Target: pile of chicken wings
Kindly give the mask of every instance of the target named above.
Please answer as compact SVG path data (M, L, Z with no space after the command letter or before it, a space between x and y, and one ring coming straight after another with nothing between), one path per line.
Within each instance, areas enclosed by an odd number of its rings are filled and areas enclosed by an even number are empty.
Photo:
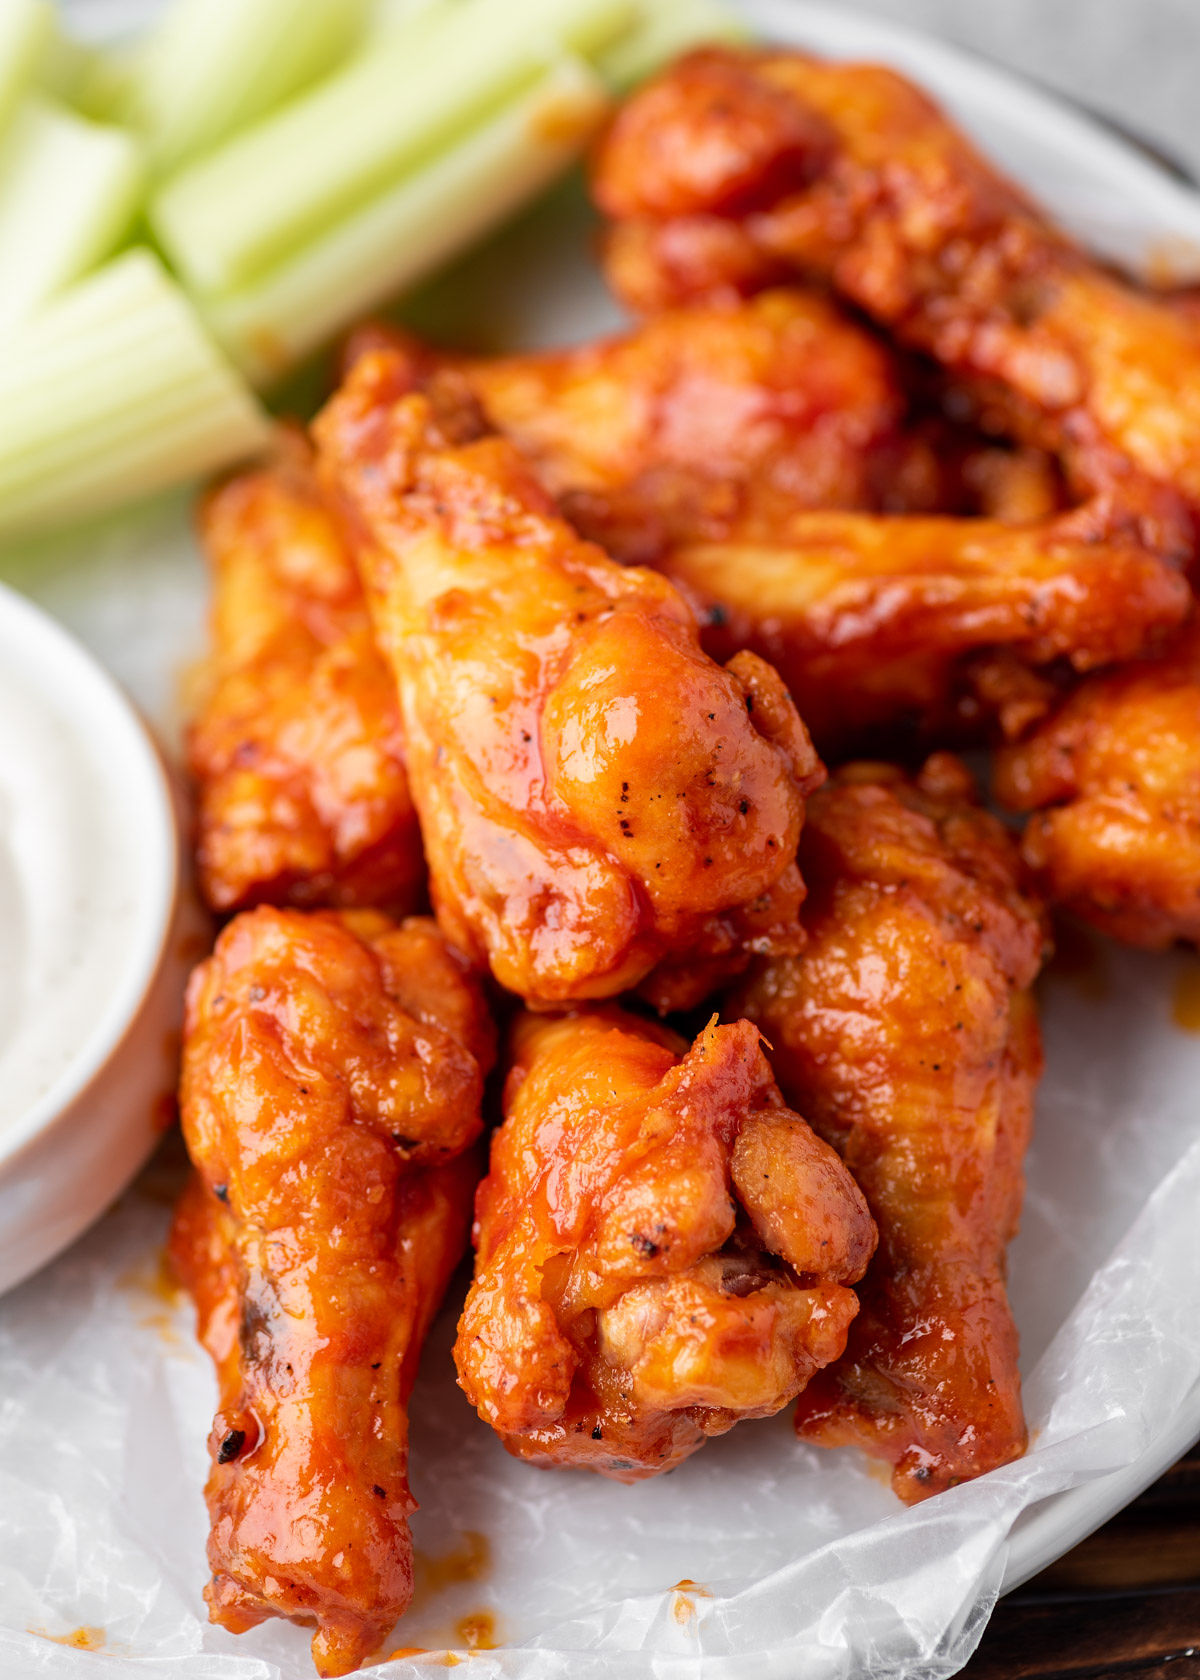
M1200 513L1200 332L1191 311L1103 270L992 169L922 93L892 72L779 50L696 51L636 93L616 115L591 167L609 281L637 319L622 337L552 353L479 359L368 324L346 346L343 382L310 429L281 431L275 460L210 491L199 516L214 585L213 650L190 740L201 888L225 926L189 988L181 1114L194 1169L171 1240L220 1380L208 1488L212 1618L237 1632L273 1614L311 1625L318 1672L341 1676L377 1652L413 1591L406 1404L425 1332L470 1240L475 1256L453 1355L465 1397L517 1458L631 1481L668 1471L713 1436L791 1405L803 1439L885 1460L899 1498L914 1502L1018 1457L1027 1445L1005 1276L1042 1053L1032 990L1057 905L1137 945L1200 937L1200 653L1188 577ZM994 796L1030 817L1022 840L989 811L954 748L995 747Z

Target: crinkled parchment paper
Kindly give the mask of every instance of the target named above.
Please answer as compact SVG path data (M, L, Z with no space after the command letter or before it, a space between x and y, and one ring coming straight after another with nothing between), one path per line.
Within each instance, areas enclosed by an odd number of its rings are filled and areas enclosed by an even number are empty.
M511 1461L454 1387L449 1354L458 1289L431 1339L414 1402L412 1440L419 1575L418 1597L387 1649L424 1648L377 1671L399 1680L460 1659L478 1680L636 1680L640 1676L716 1680L876 1680L952 1675L973 1650L1007 1571L1012 1535L1042 1501L1135 1463L1171 1425L1200 1413L1200 1040L1172 1023L1172 996L1191 959L1142 957L1097 944L1043 984L1049 1069L1040 1097L1023 1228L1012 1252L1012 1295L1022 1336L1033 1447L1024 1461L906 1511L855 1454L822 1452L796 1442L787 1417L740 1426L665 1479L633 1489ZM216 1391L207 1363L192 1341L190 1314L165 1286L160 1259L178 1163L167 1151L101 1224L49 1270L0 1302L0 1676L21 1680L287 1680L312 1674L304 1632L274 1623L235 1639L203 1619L205 1440ZM179 674L202 646L203 582L178 499L166 500L78 541L51 542L3 570L76 628L170 736L176 724ZM568 218L548 248L536 219L441 293L451 323L486 319L489 337L545 339L606 325L606 306L581 261L578 221ZM1112 194L1103 204L1109 236L1126 215L1133 244L1146 238L1146 209ZM1035 183L1068 209L1075 162L1058 155ZM756 10L768 22L811 15L764 1ZM1003 118L985 111L989 143L1005 148ZM1018 172L1031 142L1013 134L1007 160ZM1061 1545L1080 1527L1060 1506ZM1089 212L1098 202L1094 180L1079 185Z

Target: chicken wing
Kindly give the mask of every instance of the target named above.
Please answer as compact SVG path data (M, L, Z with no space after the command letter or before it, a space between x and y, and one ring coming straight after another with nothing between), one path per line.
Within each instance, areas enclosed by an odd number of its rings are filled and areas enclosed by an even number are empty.
M1200 510L1200 341L1184 313L1105 272L1057 230L982 158L926 95L891 70L867 65L826 63L795 51L717 48L690 54L638 93L620 111L598 156L594 184L597 202L617 223L609 248L609 273L618 292L636 308L651 310L768 286L796 273L823 280L910 346L930 355L980 392L1001 426L1062 453L1083 486L1127 488L1131 473L1172 488Z
M537 1007L612 995L639 985L662 1010L698 1002L719 974L745 965L753 951L794 945L801 883L794 861L805 796L822 775L806 733L777 675L753 654L741 653L723 670L702 653L696 617L671 584L654 573L621 566L576 536L507 440L484 435L455 375L442 376L426 394L395 395L411 383L402 357L376 350L362 357L316 426L325 467L352 509L379 642L397 677L409 768L440 922L454 941L489 962L498 981Z
M407 786L396 701L389 673L374 648L366 602L343 537L315 482L310 454L300 435L285 434L277 463L222 484L204 503L199 523L212 565L214 650L201 704L189 730L189 763L198 791L197 861L201 888L211 908L224 914L262 902L386 907L401 912L414 908L421 896L424 874L417 820Z
M1157 950L1177 940L1200 941L1200 627L1192 624L1163 656L1084 683L1032 737L998 755L995 782L996 794L1010 809L1035 812L1024 833L1023 852L1048 897L1116 938Z
M716 539L730 531L765 531L798 508L868 507L877 499L873 478L881 447L892 442L905 407L894 367L885 348L819 296L789 289L728 307L680 309L648 322L627 336L553 354L475 359L460 364L494 427L512 439L575 528L619 559L648 564L674 542Z
M740 1419L774 1414L798 1393L816 1370L840 1354L857 1305L852 1289L875 1247L875 1231L861 1194L834 1152L784 1105L751 1025L709 1026L690 1049L672 1034L609 1006L554 1019L524 1014L514 1028L503 1124L493 1139L490 1170L477 1198L477 1265L454 1348L460 1384L514 1455L547 1465L583 1467L627 1483L667 1470Z
M958 761L940 754L914 783L886 765L849 766L812 801L801 854L811 893L804 913L809 942L802 956L767 963L730 999L729 1010L761 1026L784 1094L840 1154L861 1185L879 1228L879 1248L860 1291L862 1305L842 1360L815 1377L800 1399L796 1422L802 1437L829 1446L852 1444L893 1464L893 1485L902 1499L915 1501L1020 1456L1026 1444L1017 1366L1017 1339L1004 1288L1004 1254L1018 1221L1033 1094L1041 1065L1039 1033L1030 991L1044 947L1043 918L1022 889L1016 848L1002 826L974 803L971 780Z
M370 1656L409 1600L413 1579L406 1406L423 1337L465 1243L478 1168L470 1148L479 1134L482 1077L492 1055L491 1021L465 963L427 920L394 924L377 912L311 912L260 907L233 920L189 988L181 1104L184 1133L198 1176L179 1210L172 1244L178 1267L197 1300L200 1332L219 1369L220 1401L210 1437L208 1602L213 1620L238 1633L273 1614L316 1625L312 1654L321 1675L344 1675Z
M1181 622L1192 606L1189 585L1169 561L1142 548L1135 522L1100 500L1044 523L1019 527L981 519L883 517L852 513L801 513L771 541L684 545L668 552L659 563L707 615L705 646L718 660L749 647L779 670L822 753L844 753L874 737L967 738L995 725L1011 736L1047 709L1055 691L1035 673L1056 661L1077 672L1136 657Z

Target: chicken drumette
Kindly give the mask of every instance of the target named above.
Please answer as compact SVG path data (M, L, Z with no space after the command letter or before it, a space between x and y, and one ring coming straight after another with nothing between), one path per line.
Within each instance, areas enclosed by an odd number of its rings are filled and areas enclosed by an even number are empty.
M753 951L791 947L802 886L794 861L806 794L822 775L808 737L776 672L751 653L740 653L722 670L701 651L696 616L671 584L655 573L621 566L578 537L506 439L485 435L456 373L435 378L427 394L413 394L405 357L377 349L357 359L346 385L316 424L325 470L350 507L379 642L396 675L412 790L418 806L436 911L450 938L488 961L497 979L536 1007L611 995L640 985L660 1009L698 1002L720 974L743 968Z
M858 1304L849 1285L863 1275L876 1235L862 1195L834 1152L783 1104L753 1026L710 1024L690 1049L671 1033L610 1007L556 1018L524 1015L514 1028L503 1125L493 1138L490 1170L477 1199L477 1266L454 1348L461 1383L472 1402L516 1456L549 1465L585 1467L626 1482L666 1471L741 1418L774 1414L841 1350Z
M907 1501L919 1499L1020 1456L1026 1441L1017 1367L1017 1339L1003 1283L1005 1249L1017 1226L1034 1089L1042 1066L1039 1033L1030 990L1044 950L1043 918L1022 887L1016 848L1004 828L974 802L971 780L958 761L941 754L914 783L885 765L850 765L812 801L802 851L810 893L804 914L810 943L799 957L767 962L730 1001L730 1010L762 1027L784 1095L838 1151L863 1188L879 1229L879 1248L860 1289L861 1307L842 1360L816 1376L798 1403L797 1424L803 1437L828 1446L854 1444L892 1464L894 1489Z
M181 1101L184 1133L197 1174L177 1213L171 1246L177 1267L197 1302L200 1333L217 1366L221 1398L210 1438L208 1603L213 1620L238 1633L273 1614L316 1625L312 1654L321 1675L344 1675L372 1654L410 1598L413 1580L406 1405L422 1340L466 1240L478 1165L472 1145L479 1134L482 1078L492 1054L491 1024L465 963L427 920L393 923L377 912L312 912L260 908L232 921L189 988Z
M203 695L188 735L189 764L198 792L197 862L201 888L211 908L226 913L261 902L385 907L400 912L415 907L424 885L417 817L407 787L394 686L373 642L366 602L343 536L315 481L309 448L299 434L286 433L275 464L225 482L205 499L199 520L210 559L214 591L213 644Z

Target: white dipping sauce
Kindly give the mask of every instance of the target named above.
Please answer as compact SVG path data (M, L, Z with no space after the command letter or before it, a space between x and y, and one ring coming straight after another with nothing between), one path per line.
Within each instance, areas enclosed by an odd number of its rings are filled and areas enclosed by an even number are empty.
M0 1149L20 1141L15 1135L67 1101L86 1082L136 1009L161 943L175 882L163 879L163 772L147 736L122 697L83 651L52 622L20 597L0 587Z

